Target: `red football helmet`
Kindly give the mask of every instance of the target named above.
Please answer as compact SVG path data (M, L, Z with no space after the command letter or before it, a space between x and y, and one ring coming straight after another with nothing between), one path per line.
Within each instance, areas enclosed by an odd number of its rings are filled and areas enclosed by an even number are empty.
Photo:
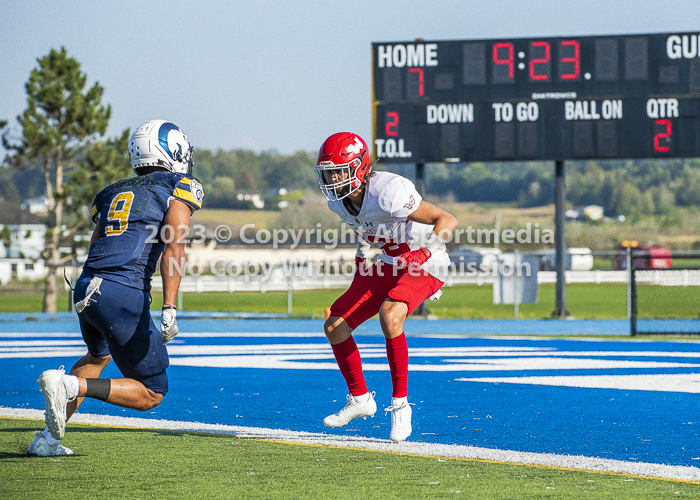
M315 171L319 186L326 199L330 201L341 200L360 188L365 178L371 169L370 153L364 140L357 134L345 132L340 132L332 135L324 141L320 149Z

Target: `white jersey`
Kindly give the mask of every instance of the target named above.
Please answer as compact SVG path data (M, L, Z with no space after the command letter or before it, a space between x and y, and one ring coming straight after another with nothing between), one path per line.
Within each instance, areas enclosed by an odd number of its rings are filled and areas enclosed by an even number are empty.
M370 178L358 215L352 215L344 205L343 201L328 201L329 208L334 212L365 241L381 250L380 260L390 264L396 264L396 258L409 251L424 247L435 226L408 221L407 217L417 210L422 198L411 181L401 176L387 172L377 172ZM442 281L446 280L450 262L444 243L420 268Z

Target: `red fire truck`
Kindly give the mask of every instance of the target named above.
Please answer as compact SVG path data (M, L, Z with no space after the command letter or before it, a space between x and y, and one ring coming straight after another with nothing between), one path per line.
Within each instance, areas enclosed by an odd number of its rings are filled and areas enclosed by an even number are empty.
M623 270L627 268L626 253L627 248L631 248L634 261L634 268L640 270L670 269L672 265L671 249L664 247L641 244L634 240L630 241L624 240L619 247L620 253L613 258L612 270Z

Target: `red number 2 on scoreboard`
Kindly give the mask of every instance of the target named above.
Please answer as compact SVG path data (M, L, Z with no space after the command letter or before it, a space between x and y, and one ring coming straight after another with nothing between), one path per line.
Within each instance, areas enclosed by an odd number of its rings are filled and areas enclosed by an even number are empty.
M530 77L533 80L548 80L549 76L546 72L542 74L538 74L536 70L536 65L541 64L547 64L550 60L550 44L541 40L536 42L532 42L532 47L544 48L543 57L537 58L532 58L529 65Z
M672 131L672 126L670 121L666 119L660 119L655 121L657 126L664 127L665 131L657 133L654 137L654 149L659 152L666 152L670 151L669 143L670 145L670 139ZM662 139L666 146L661 144Z
M399 114L396 112L386 112L387 120L385 124L385 132L387 136L397 136L398 132L396 130L392 130L392 128L398 126L399 122ZM389 117L393 119L393 121L388 121Z

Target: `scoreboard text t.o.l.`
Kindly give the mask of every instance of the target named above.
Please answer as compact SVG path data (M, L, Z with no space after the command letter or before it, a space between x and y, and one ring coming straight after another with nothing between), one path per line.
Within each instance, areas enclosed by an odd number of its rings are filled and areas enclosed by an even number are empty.
M373 43L374 152L381 161L393 163L416 163L450 161L486 161L700 157L700 33L670 33L662 34L516 39Z

